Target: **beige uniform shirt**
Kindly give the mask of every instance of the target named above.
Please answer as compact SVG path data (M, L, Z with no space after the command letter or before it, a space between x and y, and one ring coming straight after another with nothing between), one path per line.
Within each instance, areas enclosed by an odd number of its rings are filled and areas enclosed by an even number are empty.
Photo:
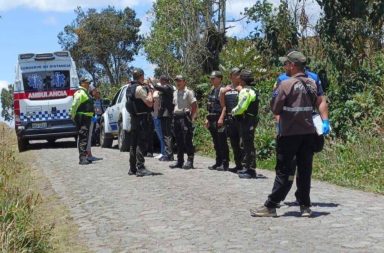
M192 104L197 101L193 91L186 87L182 90L177 90L174 92L173 101L174 105L175 105L174 109L174 113L186 112L190 112Z

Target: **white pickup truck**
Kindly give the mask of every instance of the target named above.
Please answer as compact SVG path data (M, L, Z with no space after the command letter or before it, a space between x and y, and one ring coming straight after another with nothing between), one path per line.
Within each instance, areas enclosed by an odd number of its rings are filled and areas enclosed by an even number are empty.
M131 129L130 116L125 106L126 104L126 94L127 88L129 85L128 83L120 88L113 98L110 105L105 111L102 116L100 123L100 146L104 148L111 148L113 141L117 136L118 142L118 147L120 151L124 152L129 151L129 133Z

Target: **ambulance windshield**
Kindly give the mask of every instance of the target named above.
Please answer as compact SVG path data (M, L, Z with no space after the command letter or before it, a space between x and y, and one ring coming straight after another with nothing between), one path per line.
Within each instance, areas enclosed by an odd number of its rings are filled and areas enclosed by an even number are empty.
M65 90L70 88L70 73L68 70L60 71L41 71L37 72L23 73L22 76L24 87L24 92L39 92L44 91L61 90Z

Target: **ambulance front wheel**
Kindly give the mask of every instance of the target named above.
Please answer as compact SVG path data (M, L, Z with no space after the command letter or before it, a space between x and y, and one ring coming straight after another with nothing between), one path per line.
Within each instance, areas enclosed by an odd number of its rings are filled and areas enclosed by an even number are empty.
M19 152L23 152L27 150L27 146L29 143L29 141L28 140L24 140L20 138L18 138L18 148Z

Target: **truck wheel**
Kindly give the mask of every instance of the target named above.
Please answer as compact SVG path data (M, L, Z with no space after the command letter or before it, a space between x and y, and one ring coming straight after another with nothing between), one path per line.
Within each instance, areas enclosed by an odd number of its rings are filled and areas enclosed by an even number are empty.
M100 128L100 146L103 148L111 148L112 146L113 140L113 136L111 134L105 133L105 129L104 122L102 122Z
M123 123L121 122L119 123L118 140L118 145L119 149L121 152L125 152L129 151L130 148L129 133L123 129Z
M29 142L30 141L26 140L18 139L18 148L19 152L23 152L27 150L27 146Z
M51 138L49 139L47 139L48 144L52 146L53 145L55 144L56 140L57 139Z

